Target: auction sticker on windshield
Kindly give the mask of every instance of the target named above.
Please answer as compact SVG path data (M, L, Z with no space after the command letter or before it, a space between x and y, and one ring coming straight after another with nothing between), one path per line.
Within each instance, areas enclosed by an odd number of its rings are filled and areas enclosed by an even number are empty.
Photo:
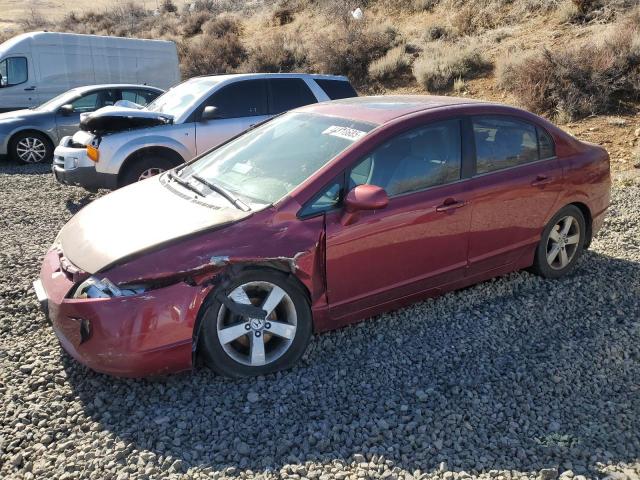
M324 130L321 134L330 135L352 141L356 141L365 136L367 132L347 127L341 126L337 126L333 125Z

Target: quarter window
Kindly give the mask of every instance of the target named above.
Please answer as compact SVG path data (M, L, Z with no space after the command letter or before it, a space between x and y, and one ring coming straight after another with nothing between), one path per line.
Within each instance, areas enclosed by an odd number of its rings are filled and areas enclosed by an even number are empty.
M385 189L389 196L402 194L459 180L461 172L461 156L460 123L457 119L429 125L401 134L377 148L354 167L351 171L349 177L351 188L361 184L373 184Z
M316 79L316 83L324 90L331 100L346 98L356 97L357 93L349 82L340 80Z
M278 114L305 105L316 103L316 98L302 79L290 78L283 78L281 79L273 79L269 81L270 87L270 114Z
M153 101L158 95L154 92L141 90L122 90L121 96L123 100L126 100L137 104L141 106L145 106Z
M539 151L539 155L540 159L546 159L551 158L555 156L555 147L552 139L550 135L544 130L538 127L537 128Z
M336 207L341 202L342 184L337 181L329 185L309 203L304 207L300 213L300 216L305 217L328 211Z
M27 59L24 57L11 57L0 62L0 86L11 86L23 83L28 80L28 72Z
M227 86L221 88L218 92L214 93L206 103L206 106L213 106L217 107L217 114L224 118L232 118L267 115L267 106L266 83L264 80L246 80L233 83Z
M476 174L487 173L536 161L541 158L538 146L538 133L535 126L515 119L500 117L474 117L472 121L476 150ZM551 142L546 145L546 153L554 148Z

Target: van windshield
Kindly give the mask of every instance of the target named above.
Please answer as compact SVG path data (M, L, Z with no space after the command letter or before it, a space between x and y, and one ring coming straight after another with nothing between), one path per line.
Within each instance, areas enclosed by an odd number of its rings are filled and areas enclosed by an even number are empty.
M175 119L181 116L198 101L214 86L222 80L215 78L197 78L186 81L172 88L157 98L145 108L148 110L159 113L170 115Z
M258 203L268 204L273 203L285 196L343 151L366 135L375 125L349 119L316 114L291 112L278 117L214 150L188 166L179 174L188 181L193 174L196 180L201 179Z

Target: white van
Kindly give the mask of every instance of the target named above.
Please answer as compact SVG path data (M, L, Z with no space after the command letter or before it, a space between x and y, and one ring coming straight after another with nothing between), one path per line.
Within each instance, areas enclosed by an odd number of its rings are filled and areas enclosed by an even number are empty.
M115 84L126 83L145 84L163 89L167 89L180 80L176 46L174 42L90 35L46 32L34 32L17 36L0 44L0 112L36 106L74 87L98 84Z

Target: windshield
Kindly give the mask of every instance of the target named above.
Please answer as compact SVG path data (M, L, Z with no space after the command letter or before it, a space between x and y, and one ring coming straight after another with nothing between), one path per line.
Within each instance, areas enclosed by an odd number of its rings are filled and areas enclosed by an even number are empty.
M326 164L333 158L373 129L375 125L346 119L306 113L287 113L243 135L203 157L185 168L181 175L187 178L194 174L212 183L243 196L247 197L258 203L273 203L286 195Z
M221 81L220 79L210 78L199 78L184 82L172 88L162 95L157 98L146 107L147 110L159 113L170 115L176 118L180 117L190 107L215 85Z
M63 105L70 103L81 95L77 90L70 90L59 95L36 107L35 106L35 110L45 111L55 109Z

